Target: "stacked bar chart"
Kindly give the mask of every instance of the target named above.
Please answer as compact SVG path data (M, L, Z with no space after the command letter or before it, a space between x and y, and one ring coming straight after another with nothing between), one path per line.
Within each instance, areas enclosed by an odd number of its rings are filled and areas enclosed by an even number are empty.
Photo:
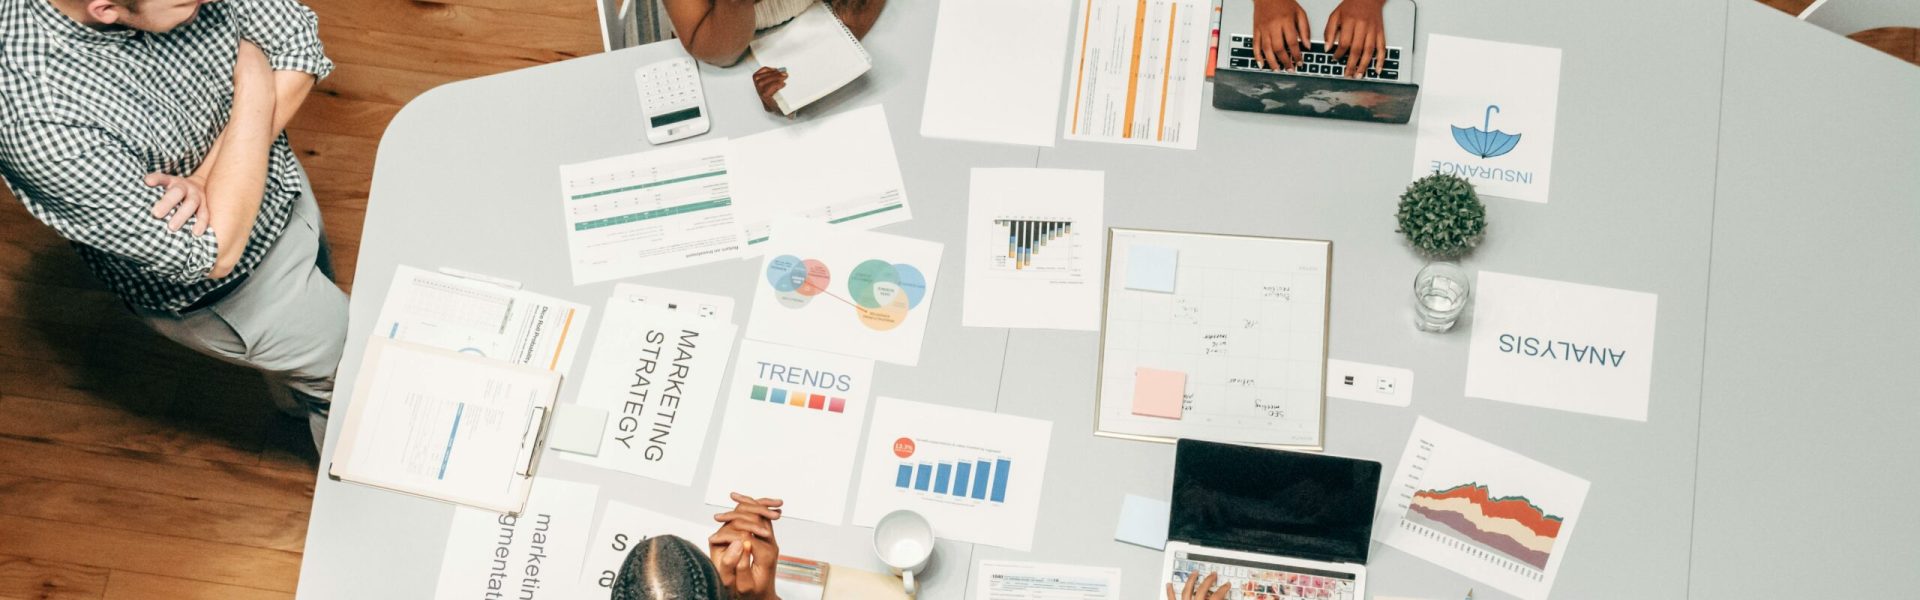
M896 488L955 498L998 503L1005 503L1010 460L998 458L980 460L903 463L898 466L895 483Z
M1005 230L1008 243L1004 265L1016 270L1023 270L1034 266L1035 258L1045 250L1049 243L1070 237L1073 233L1072 221L1012 219L996 219L994 223ZM1060 253L1070 253L1071 244L1058 244Z
M788 406L834 413L844 413L846 406L845 398L828 396L821 394L811 394L803 391L782 389L759 385L754 385L750 393L750 398L755 401L761 401Z

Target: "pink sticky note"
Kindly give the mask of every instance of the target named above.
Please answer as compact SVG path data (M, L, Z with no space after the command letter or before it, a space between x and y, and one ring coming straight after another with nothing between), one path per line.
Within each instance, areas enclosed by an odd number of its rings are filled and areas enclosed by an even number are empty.
M1132 413L1136 415L1176 419L1182 418L1185 380L1187 375L1183 372L1146 368L1136 368Z

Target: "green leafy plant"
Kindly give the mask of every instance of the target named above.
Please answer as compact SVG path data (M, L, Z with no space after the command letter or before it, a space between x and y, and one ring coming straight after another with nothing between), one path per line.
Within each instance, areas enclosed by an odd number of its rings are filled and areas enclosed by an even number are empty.
M1460 177L1436 172L1411 183L1400 197L1397 216L1399 228L1417 252L1433 259L1454 259L1466 255L1481 241L1486 227L1485 208L1470 182Z

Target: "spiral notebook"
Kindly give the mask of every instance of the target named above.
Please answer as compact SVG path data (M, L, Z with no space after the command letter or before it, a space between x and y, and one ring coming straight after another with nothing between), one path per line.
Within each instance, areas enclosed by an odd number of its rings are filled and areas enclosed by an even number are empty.
M784 25L779 26L751 42L750 47L760 66L786 69L788 77L785 87L773 96L782 114L790 114L857 79L871 68L871 59L858 40L824 3L817 3Z

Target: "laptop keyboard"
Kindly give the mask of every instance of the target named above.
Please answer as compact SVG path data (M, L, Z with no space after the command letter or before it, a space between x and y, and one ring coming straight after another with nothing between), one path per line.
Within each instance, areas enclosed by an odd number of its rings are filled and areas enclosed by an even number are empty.
M1321 41L1313 41L1293 69L1283 70L1277 65L1269 65L1273 68L1263 68L1255 56L1252 36L1236 34L1230 37L1229 54L1229 66L1234 69L1332 77L1346 77L1345 61L1334 58ZM1364 74L1364 79L1397 82L1402 80L1401 58L1403 50L1399 47L1387 46L1385 56L1375 59Z
M1230 584L1232 590L1227 597L1231 600L1362 600L1355 596L1355 581L1350 575L1334 573L1321 574L1297 572L1281 565L1237 564L1245 561L1232 560L1217 562L1206 560L1194 560L1198 555L1188 554L1189 558L1175 558L1172 580L1176 590L1182 589L1189 577L1218 574L1220 583Z

